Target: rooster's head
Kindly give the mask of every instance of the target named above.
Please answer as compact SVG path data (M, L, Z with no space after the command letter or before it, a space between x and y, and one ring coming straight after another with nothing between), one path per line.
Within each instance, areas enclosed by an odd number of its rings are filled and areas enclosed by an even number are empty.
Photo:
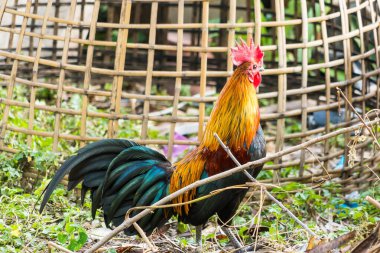
M231 48L231 52L233 64L237 66L243 65L247 67L247 73L249 81L257 88L261 82L261 73L264 69L263 68L263 58L264 54L259 45L254 46L252 37L249 42L249 47L241 38L241 43L236 43L236 47Z

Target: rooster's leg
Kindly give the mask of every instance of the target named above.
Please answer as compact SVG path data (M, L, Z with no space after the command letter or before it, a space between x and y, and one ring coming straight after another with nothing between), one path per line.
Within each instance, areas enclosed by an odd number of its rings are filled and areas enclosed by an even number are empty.
M233 244L236 249L241 249L237 252L246 252L243 250L243 246L240 242L235 236L229 228L227 227L222 226L221 228L226 235L229 239L232 244Z
M200 226L196 226L196 242L198 249L198 251L199 249L201 253L202 249L202 225L198 225Z
M196 240L197 248L196 252L198 253L202 253L203 252L202 249L202 225L198 225L200 226L196 226Z

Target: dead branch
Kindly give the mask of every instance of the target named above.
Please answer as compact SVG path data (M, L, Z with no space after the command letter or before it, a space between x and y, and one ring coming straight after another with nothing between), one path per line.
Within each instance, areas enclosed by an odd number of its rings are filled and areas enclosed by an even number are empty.
M357 124L350 127L343 128L315 138L298 145L294 146L278 152L274 154L258 160L251 162L245 164L215 175L195 182L165 197L151 206L155 206L162 205L183 194L188 191L211 182L227 177L244 170L257 167L264 163L283 156L305 148L316 143L326 140L335 136L356 130L364 126L361 124ZM135 222L139 220L151 212L151 209L146 209L134 216L126 220L121 224L100 240L89 249L84 252L88 253L92 253L99 248L117 234L130 226ZM369 125L380 123L380 119L376 119L367 123Z
M312 249L305 252L310 253L319 253L328 252L332 250L336 249L346 244L355 237L356 233L355 231L352 231L333 240L328 242L322 242Z
M365 199L366 200L377 208L380 209L380 203L376 200L369 196L366 196Z
M264 193L273 201L278 205L280 206L283 211L284 211L291 217L308 232L311 236L316 237L318 236L305 224L300 220L287 208L268 191L267 191L265 187L264 188ZM230 149L226 146L216 133L214 133L214 137L217 138L217 139L219 143L227 153L237 166L242 166L232 153ZM243 170L244 174L252 181L256 183L259 183L254 177L245 170Z
M48 251L51 252L51 249L54 248L55 248L61 251L68 253L74 253L74 252L63 247L53 242L50 241L46 244L48 244Z
M375 178L376 176L379 182L380 178L374 170L367 165L365 167L372 172L375 176Z
M249 187L253 187L257 185L258 184L254 184L250 183L250 184L235 185L215 190L206 195L189 201L173 204L158 205L146 206L141 206L133 207L128 210L126 214L126 218L128 218L130 213L136 210L149 209L153 210L156 209L167 208L181 206L190 204L205 200L224 191L234 189L246 189ZM260 185L265 185L272 186L269 184L264 184L260 183Z
M142 238L146 243L152 252L157 252L157 249L148 238L145 233L139 225L135 222L133 224L134 228L135 228Z

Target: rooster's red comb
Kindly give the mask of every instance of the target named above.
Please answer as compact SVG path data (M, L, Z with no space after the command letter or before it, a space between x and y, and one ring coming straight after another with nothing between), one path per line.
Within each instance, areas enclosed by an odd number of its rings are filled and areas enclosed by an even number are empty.
M231 50L232 60L234 65L238 66L246 62L252 62L261 63L263 58L263 52L260 48L260 46L255 46L252 37L249 41L249 46L247 45L245 41L240 38L241 42L240 44L236 42L236 47L232 47Z

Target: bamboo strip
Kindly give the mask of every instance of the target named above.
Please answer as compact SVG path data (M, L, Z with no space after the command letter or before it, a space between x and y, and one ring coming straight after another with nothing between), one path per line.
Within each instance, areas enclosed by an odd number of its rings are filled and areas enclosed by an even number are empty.
M32 56L33 54L34 41L34 37L30 36L29 39L29 56ZM35 0L34 2L33 9L33 14L36 14L38 11L39 4L39 0ZM31 19L30 30L32 32L34 32L36 24L36 20L35 19ZM28 67L31 68L33 64L32 64ZM44 15L44 19L45 17L47 15Z
M113 76L117 75L123 77L123 76L134 77L142 77L147 75L147 71L139 70L114 70L91 67L91 73ZM185 71L153 71L152 74L153 77L200 77L202 71ZM69 64L67 63L61 64L55 61L43 59L39 59L39 64L61 69L81 72L85 72L86 69L85 66ZM302 66L293 66L291 67L281 67L277 69L266 69L263 73L263 75L282 75L302 72ZM308 71L315 70L326 67L335 67L344 64L344 59L340 59L325 63L321 63L311 64L307 66ZM29 62L34 62L35 60L33 57L11 53L0 50L0 56L22 61ZM232 75L232 70L228 71L207 71L207 76L212 77L228 77ZM355 57L356 60L359 57Z
M262 26L261 15L261 2L260 0L256 0L254 1L254 5L255 25L255 34L254 41L256 45L260 45L261 48L263 48L261 45L261 30Z
M329 46L327 30L327 26L325 21L324 20L321 24L322 35L324 54L324 61L326 62L330 62L329 50ZM333 84L331 84L331 77L330 68L328 67L326 68L325 69L325 78L326 90L325 94L326 98L326 104L330 104L331 102L331 87L333 87ZM324 146L324 155L328 155L330 148L329 141L325 141ZM321 15L322 15L327 12L326 11L324 0L319 1L320 5ZM326 122L330 122L330 110L326 110ZM325 132L328 133L330 132L330 124L328 123L325 127ZM329 165L329 164L327 160L326 160L324 164L324 166L328 171Z
M278 107L277 110L279 114L284 114L286 111L286 98L287 82L287 78L286 74L280 74L278 77L278 98L277 103ZM279 48L278 53L278 60L279 58L278 66L281 68L286 68L287 62L286 55L286 49L284 48L286 44L286 40L285 31L284 27L277 27L278 47ZM278 152L282 150L284 144L285 118L277 118L277 134L275 144L275 152ZM284 8L284 1L280 0L275 2L276 15L276 19L281 21L285 19ZM273 177L273 182L277 183L279 178L279 174L274 170ZM274 161L275 165L281 163L281 158L276 158Z
M358 27L360 34L360 53L361 55L365 54L365 49L363 29L363 23L361 13L361 11L357 11L356 15L358 22ZM362 87L361 85L362 91L362 96L364 97L367 92L367 80L365 76L363 76L362 81ZM366 104L364 99L361 104L362 114L362 118L365 118L366 110ZM366 61L363 59L360 60L361 66L361 73L365 73L366 71ZM366 149L362 148L360 154L360 166L363 167L364 152L365 150ZM355 0L356 5L359 6L359 0ZM362 172L361 170L359 173L359 177ZM366 1L365 3L370 3Z
M112 76L118 75L123 76L136 77L140 76L141 77L147 75L147 71L137 70L114 70L92 67L91 70L92 73ZM152 74L153 77L200 77L202 71L153 71ZM39 64L61 69L81 72L85 72L85 66L69 64L68 63L62 64L58 62L51 60L44 59L40 59ZM294 66L290 67L282 67L275 69L266 69L262 75L276 75L296 73L302 72L302 66ZM323 63L309 64L307 68L308 71L315 70L322 68L330 68L339 66L344 64L344 59L339 59L332 61ZM0 56L13 59L28 62L34 62L36 58L28 56L12 53L0 50ZM232 71L207 71L207 76L212 77L228 77L232 75ZM349 58L356 61L364 58L374 52L374 50L371 50L363 56L353 56ZM380 50L379 46L377 46L378 51Z
M150 29L150 24L126 24L108 23L100 22L96 25L100 28L127 29ZM293 19L291 20L283 20L269 21L261 22L263 27L273 27L297 25L302 24L302 19ZM185 23L183 24L157 24L157 29L183 29L202 28L202 24L196 23ZM50 22L68 25L75 27L81 26L84 27L89 27L91 23L80 21L71 20L55 17L49 17L48 21ZM233 24L214 23L210 23L208 28L219 28L223 29L238 28L247 28L255 26L254 22L243 22L232 25ZM329 20L340 17L341 13L340 12L337 12L326 15L322 15L318 17L308 18L308 23L315 23ZM5 12L15 15L22 16L39 20L43 20L43 16L30 13L26 13L22 11L18 11L10 8L5 8ZM366 8L369 5L377 0L368 0L368 3L364 2L359 6L352 7L346 11L350 14ZM154 2L160 2L155 0ZM151 0L147 2L152 2Z
M8 46L9 48L13 48L13 46L14 34L12 33L11 32L10 37L8 42ZM12 18L11 29L14 29L16 25L15 22L16 24L16 15L12 15ZM18 2L18 0L15 0L14 2L14 6L17 6ZM10 63L10 59L7 59L7 62ZM23 33L24 35L22 36L25 36L25 28ZM20 29L20 33L21 35L21 31ZM4 11L5 13L5 10Z
M151 96L152 76L154 65L154 57L155 51L153 48L156 41L156 29L158 9L158 5L157 1L152 3L151 12L151 20L150 18L151 27L149 31L149 44L147 66L147 71L145 87L145 95L147 96ZM148 100L144 100L144 105L143 112L144 118L142 123L141 136L142 140L147 138L148 128L148 117L150 106L150 101Z
M0 21L2 20L4 12L5 12L5 10L8 0L4 0L4 2L3 0L1 4L0 2Z
M91 69L93 62L94 47L90 44L87 49L86 66L86 68L84 77L83 88L84 90L88 90L90 86L91 80ZM87 113L88 115L88 105L89 101L88 94L84 94L82 97L82 106L80 134L81 137L84 138L86 137ZM95 39L96 27L96 25L98 17L100 5L100 0L96 0L94 4L94 6L91 19L91 24L89 30L89 40L91 41ZM81 142L80 145L82 148L85 144L85 142Z
M69 50L69 46L72 28L72 26L68 25L67 29L65 31L65 39L63 48L63 52L60 63L63 67L67 62ZM65 69L61 67L59 75L58 86L56 102L56 107L59 108L61 107L63 91L63 85L65 78ZM60 126L61 114L56 112L55 117L54 127L53 146L53 152L56 152L58 149L58 138L60 130ZM76 7L76 0L72 0L71 3L69 13L69 19L73 21L75 13Z
M183 51L182 52L183 40L183 29L178 29L177 34L177 50L176 67L176 71L182 71ZM175 85L173 105L172 117L177 119L178 111L178 106L182 80L181 77L177 77L175 81ZM169 161L171 161L173 152L173 147L175 135L175 129L176 123L175 121L171 123L169 133L169 144L167 157ZM177 22L180 24L184 24L184 2L183 0L179 0L178 5L178 18Z
M208 28L207 30L209 15L208 17L209 11L209 3L208 1L204 1L202 5L202 30L201 45L202 49L201 56L201 65L200 88L200 98L203 99L205 98L207 79L207 60L208 38ZM201 139L203 135L203 131L205 120L205 103L199 103L199 121L198 136L198 140L202 140Z
M52 60L56 61L57 59L57 48L58 42L54 40L53 41L53 51ZM57 0L56 2L55 15L53 16L59 16L60 10L61 5L60 0ZM53 34L56 35L58 34L58 29L59 31L58 23L54 23ZM64 41L64 36L63 39L62 41ZM70 5L71 7L71 2Z
M370 10L372 23L377 23L378 25L377 27L372 29L373 33L374 41L375 48L377 49L379 44L378 39L379 41L378 34L376 28L379 28L379 18L378 16L376 21L375 19L375 15L376 13L373 6L373 2L372 0L368 0L368 1L370 4ZM378 49L375 54L376 58L376 63L378 67L380 63L380 52ZM380 108L380 96L377 96L376 104L376 108ZM380 80L378 77L377 80L377 90L380 91ZM364 29L363 27L363 32L367 32ZM378 7L379 9L379 6Z
M149 44L139 43L127 43L127 48L145 49L149 49L151 48L156 50L171 51L176 51L176 46L168 45L156 44L152 47L149 46ZM85 45L89 45L111 47L116 47L116 42L110 41L103 41L97 40L91 41L84 39L76 38L72 38L72 42ZM307 47L308 48L316 47L322 45L322 40L316 40L305 43L291 43L286 45L286 49L295 49ZM54 35L41 34L32 32L26 32L25 35L31 36L42 39L49 39L55 41L63 41L65 37ZM355 30L346 35L339 35L329 38L330 42L334 42L339 41L347 37L352 38L358 35L359 31ZM209 47L207 52L227 52L229 47L218 46L213 47ZM202 52L202 48L195 46L184 46L184 52ZM21 33L19 29L4 27L0 27L0 31L17 34ZM263 45L262 48L263 51L274 51L278 50L277 45ZM364 27L364 31L368 31L372 29L378 25L376 24L371 24Z
M306 0L301 0L301 5L302 21L303 19L302 26L302 42L307 44L308 40L308 35L309 33L307 19L307 4ZM302 52L302 78L301 89L307 88L308 76L307 66L308 64L308 49L303 47ZM303 93L301 99L301 131L303 135L307 130L307 93ZM304 170L305 154L305 150L301 150L300 165L299 176L302 177ZM301 142L303 142L306 140L303 138L301 138Z
M345 74L346 79L350 79L352 76L352 65L350 59L349 60L351 53L351 44L349 40L350 39L346 39L344 40L343 41L343 50L345 59L346 59L344 64ZM341 13L342 31L343 35L349 33L349 22L348 15L346 11L347 6L344 0L339 0L339 4ZM348 105L349 104L345 103L345 121L348 122L351 120L351 114L352 110L351 109ZM349 85L345 87L346 98L347 97L350 103L352 102L352 87L353 86ZM350 137L349 133L346 133L345 138L345 157L348 157L349 148L348 147L349 137ZM348 159L345 159L345 168L348 164Z
M82 54L84 46L80 44L78 44L77 51L77 58L78 56L77 64L79 64L83 56L83 54ZM81 0L80 5L80 20L82 20L84 19L85 5L86 0ZM77 37L82 38L83 36L83 30L86 28L80 27L79 28L79 36ZM97 8L94 3L93 10L93 12ZM90 20L90 23L92 23L92 20ZM90 24L90 28L91 26L93 24ZM87 62L87 59L86 60Z
M378 26L377 29L373 29L374 43L374 45L376 49L379 44L380 36L380 26ZM370 5L371 19L372 22L375 22L375 14L377 18L376 22L380 21L379 15L376 15L377 12L375 10L372 1L369 1ZM376 99L376 108L379 109L380 107L380 92L379 94L380 88L380 79L378 75L376 79L376 84L378 95ZM379 67L380 61L380 53L378 49L375 54L376 60L376 66ZM378 130L376 127L374 130L376 138L378 138ZM375 148L375 144L372 150L373 154L377 154L375 153L379 151ZM378 3L377 9L379 9L380 7L380 1L378 0L377 1L377 5ZM373 166L376 164L372 164Z
M117 43L115 64L114 68L117 73L124 69L126 54L126 44L128 37L129 29L119 29ZM122 75L116 74L118 75L114 75L113 86L112 91L111 106L110 108L111 114L118 114L120 111L120 104L122 89L123 79ZM130 21L132 2L131 0L123 0L120 18L120 24L128 24ZM112 139L115 135L118 128L118 122L115 120L110 120L108 128L108 137Z
M102 90L87 90L80 88L64 85L62 90L77 94L86 94L90 95L97 96L111 97L111 92ZM169 101L173 100L173 96L155 95L149 95L149 96L131 93L122 92L122 98L130 98L143 100L160 101ZM379 69L355 77L350 80L335 82L331 83L331 88L344 87L350 84L355 83L363 78L367 79L380 73ZM323 84L308 87L303 90L297 89L288 89L286 92L286 96L290 96L306 94L325 90L327 85ZM21 78L16 78L16 82L32 87L46 88L53 90L57 90L56 85L40 82L32 82L28 80ZM207 97L203 98L191 96L180 96L178 100L185 102L212 102L216 101L217 97ZM270 92L266 93L258 94L258 99L276 98L278 96L278 92ZM5 75L0 73L0 78L5 80L9 80L11 76Z
M117 114L97 112L88 112L88 117L93 117L104 118L112 120L124 119L125 120L143 120L144 116L135 114ZM200 117L185 116L148 116L148 120L159 122L198 122ZM261 115L261 120L264 121L279 119L301 115L301 109L297 109L279 113L274 113ZM57 113L71 115L81 115L81 111L79 110L63 108L59 108L51 106L40 105L36 104L34 109L37 109ZM310 107L307 108L307 113L337 108L345 102L341 101L326 105L322 105ZM17 106L27 108L29 109L30 103L26 102L22 102L14 100L0 98L0 103L10 106ZM360 102L364 99L368 99L376 97L376 92L368 93L365 97L357 97L353 98L352 103ZM205 121L208 121L209 117L205 117Z
M84 39L76 38L72 38L71 42L86 45L103 46L112 47L116 47L117 42L109 41L103 41L97 40L91 41ZM290 43L285 45L285 49L311 48L323 45L323 40L315 40L304 43ZM328 42L332 43L344 40L344 39L353 38L359 35L360 31L356 29L346 34L337 35L327 38ZM44 34L26 31L25 35L34 37L42 39L47 39L55 41L65 41L63 36ZM171 51L176 51L176 46L170 45L155 44L152 48L156 50ZM127 43L127 48L149 49L152 47L148 44L140 43ZM229 47L218 46L213 47L208 47L208 52L227 52ZM202 52L202 47L192 46L183 46L184 52ZM367 25L363 27L363 32L371 31L379 26L379 22L375 22ZM19 29L4 27L0 27L0 31L7 32L14 34L18 34L21 33ZM278 50L278 45L264 45L261 47L264 52L267 51L274 51ZM358 54L357 57L361 57Z
M229 5L229 13L228 22L231 27L229 28L236 27L236 0L230 0ZM233 29L228 29L228 34L227 51L227 55L230 56L231 54L231 47L233 47L235 42L235 30ZM231 57L227 57L227 70L228 72L232 72L233 68L233 65Z

